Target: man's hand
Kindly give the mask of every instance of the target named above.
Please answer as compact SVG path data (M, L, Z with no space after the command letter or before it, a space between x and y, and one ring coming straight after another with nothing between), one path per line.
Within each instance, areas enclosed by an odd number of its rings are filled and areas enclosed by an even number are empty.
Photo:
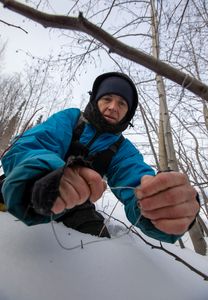
M137 188L135 192L142 215L147 218L150 219L156 228L166 233L171 234L179 235L186 232L198 213L200 206L196 199L196 191L190 184L186 175L178 172L162 172L154 176L144 176L141 181L141 185Z
M93 202L97 201L102 195L106 188L106 185L102 178L98 173L91 169L83 167L78 167L76 168L66 168L62 177L60 181L59 189L60 195L56 200L52 208L53 213L57 214L62 212L65 208L70 209L77 205L84 203L88 198Z

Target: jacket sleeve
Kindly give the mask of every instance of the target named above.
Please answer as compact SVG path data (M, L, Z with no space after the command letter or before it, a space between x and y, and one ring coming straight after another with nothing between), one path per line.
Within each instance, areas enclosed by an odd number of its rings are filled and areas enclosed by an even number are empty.
M30 206L28 194L29 189L33 185L35 181L53 171L65 165L64 157L67 151L71 141L73 129L75 126L80 115L80 111L77 109L68 109L52 115L47 121L28 130L14 142L12 146L2 159L2 164L6 178L2 187L2 191L5 203L9 212L28 225L49 222L51 218L37 214Z
M136 149L130 141L126 139L122 144L115 156L113 158L107 175L109 187L136 187L140 185L141 179L144 175L155 175L154 170L148 165L144 162L143 157L140 152ZM158 240L166 242L173 243L179 238L179 236L167 234L155 228L153 224L146 218L142 216L140 217L140 210L137 204L138 199L135 196L133 189L123 188L116 189L112 189L112 191L115 195L124 205L126 215L129 221L134 225L140 228L142 232L148 236Z

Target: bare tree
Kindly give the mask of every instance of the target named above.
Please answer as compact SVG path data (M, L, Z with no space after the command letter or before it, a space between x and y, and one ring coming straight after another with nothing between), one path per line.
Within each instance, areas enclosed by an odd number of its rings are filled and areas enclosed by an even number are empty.
M5 78L0 81L0 89L1 93L0 106L0 152L2 153L7 146L11 138L15 131L20 118L21 109L25 102L21 99L22 87L18 76L14 76L13 78L9 77L10 78Z
M45 119L50 108L50 112L58 110L60 107L63 108L67 102L66 100L54 101L54 100L61 92L63 97L65 92L68 96L71 87L63 88L60 81L56 82L52 79L51 61L49 56L48 61L33 63L29 66L25 65L25 71L20 74L10 75L10 76L1 74L0 79L0 91L1 95L0 102L0 153L1 155L8 146L13 138L13 137L41 121L44 115Z
M72 30L86 33L107 47L111 53L115 53L121 56L146 67L147 68L183 86L203 99L208 100L208 86L203 83L195 78L163 62L156 58L127 45L120 41L119 42L119 38L115 38L110 34L101 28L101 26L98 26L92 23L85 18L81 12L77 18L67 16L53 15L45 13L26 5L14 0L0 0L1 3L7 8L35 21L39 23L45 27L58 28Z
M55 28L60 31L69 41L67 45L71 52L61 51L57 59L50 57L50 65L45 74L50 74L50 67L59 65L62 76L67 73L67 84L79 74L90 64L96 67L100 67L100 62L107 59L111 62L113 68L128 73L134 80L139 92L140 98L139 108L134 121L135 127L128 133L137 138L137 143L144 152L146 156L151 157L151 164L158 169L163 170L169 168L176 170L181 170L188 174L192 183L197 187L206 205L207 201L206 178L206 160L207 154L205 136L207 140L207 86L201 83L207 81L207 65L208 61L206 57L208 42L207 35L207 13L203 5L196 1L149 1L105 1L105 5L97 0L85 1L77 0L66 13L66 16L44 13L44 11L49 11L48 1L39 1L24 5L16 1L6 1L0 0L6 7L23 15L46 27ZM38 109L42 102L41 94L48 98L46 86L48 82L45 75L45 84L34 101L35 88L31 91L31 97L27 92L27 99L32 99ZM46 114L66 105L64 101L61 106L57 102L58 94L54 92ZM154 18L151 18L150 10L154 3L155 7ZM40 76L33 75L32 83ZM117 23L114 22L116 16L120 15ZM145 142L141 141L141 136L145 138ZM159 147L159 159L156 155ZM41 114L45 117L44 110ZM145 120L143 125L141 119ZM158 138L160 142L158 148Z

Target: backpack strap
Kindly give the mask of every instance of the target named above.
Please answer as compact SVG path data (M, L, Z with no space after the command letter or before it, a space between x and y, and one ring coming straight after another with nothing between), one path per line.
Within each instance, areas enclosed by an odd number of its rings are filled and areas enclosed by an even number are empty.
M92 169L93 169L99 173L102 177L106 174L107 174L108 168L110 164L113 157L116 153L124 140L124 138L122 134L119 139L108 148L104 150L100 151L95 154L88 157L88 160L91 161Z
M91 155L89 155L89 150L88 145L86 146L80 143L79 140L85 126L85 120L82 115L81 115L75 128L73 132L73 133L72 141L67 152L65 156L65 161L67 162L66 166L70 167L74 166L79 165L91 168L99 173L102 177L106 174L111 161L113 156L116 153L124 139L123 135L121 135L119 139L108 148Z
M74 131L73 129L73 134L72 141L76 141L79 140L82 133L84 129L85 125L85 121L86 121L84 117L82 112L81 111L79 119L76 125Z
M86 146L82 145L79 141L80 138L82 133L83 133L85 125L85 120L82 113L81 114L77 123L77 124L74 129L73 132L72 140L65 155L64 159L66 162L71 155L76 156L84 156L88 155L89 151Z

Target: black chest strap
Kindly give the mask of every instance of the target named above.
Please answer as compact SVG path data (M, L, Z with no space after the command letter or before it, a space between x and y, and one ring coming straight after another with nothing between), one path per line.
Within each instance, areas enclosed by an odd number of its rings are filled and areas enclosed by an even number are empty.
M108 148L104 150L98 152L93 155L89 156L88 155L88 160L91 161L92 169L93 169L99 173L102 177L106 174L107 174L108 168L110 164L113 157L119 148L124 139L123 135L121 135L119 139Z
M108 148L91 155L89 155L89 151L88 147L84 145L79 142L80 137L83 131L85 126L85 122L83 120L82 122L78 122L77 127L74 129L72 141L70 146L65 156L65 161L67 162L67 166L71 167L77 165L81 166L85 166L91 168L97 172L103 177L106 173L107 175L108 168L110 164L113 157L119 148L124 139L123 135L121 135L119 139Z

